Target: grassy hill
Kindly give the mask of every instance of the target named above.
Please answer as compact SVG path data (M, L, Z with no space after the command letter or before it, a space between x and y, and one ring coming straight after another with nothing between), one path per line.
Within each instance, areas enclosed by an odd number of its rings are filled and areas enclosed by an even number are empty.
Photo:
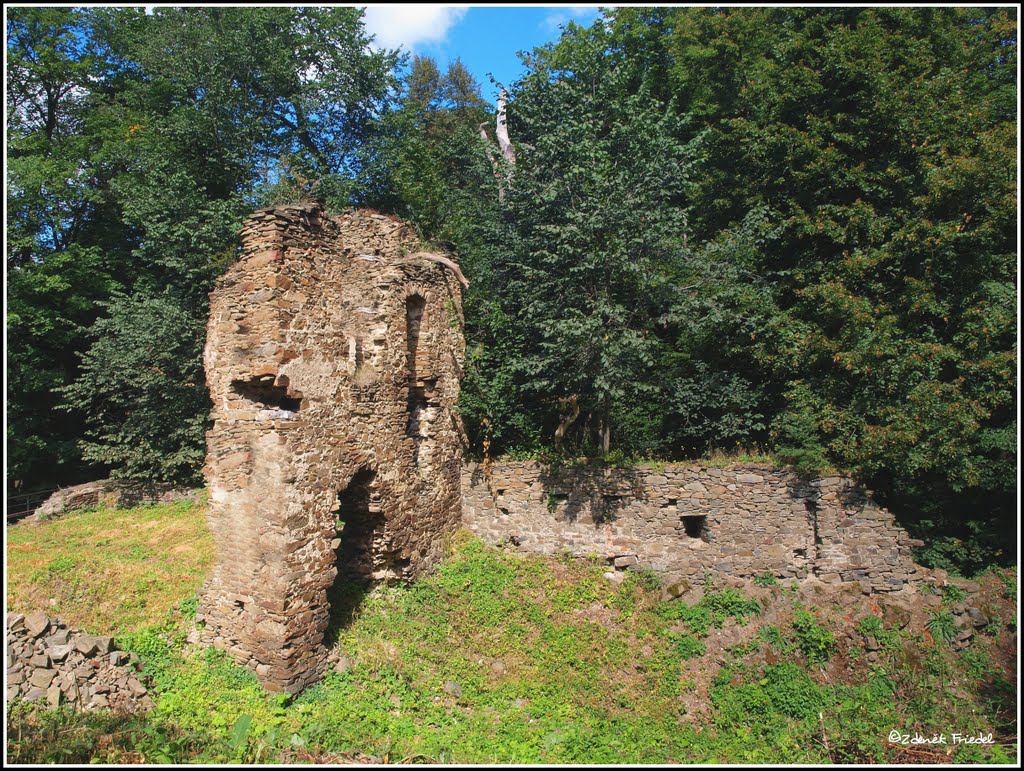
M197 591L211 565L212 547L200 505L185 503L127 510L83 512L38 526L18 525L8 530L8 608L21 611L41 608L89 631L115 632L120 645L139 654L155 690L156 707L147 717L36 711L22 704L7 710L10 762L417 762L490 763L1011 762L1016 752L1015 574L987 574L981 582L990 624L972 648L957 654L929 633L885 624L867 598L833 600L765 579L748 593L708 584L700 601L664 600L655 575L637 571L617 586L603 577L604 564L567 558L544 558L486 546L463 532L454 539L450 555L434 574L410 587L379 588L367 594L354 586L339 586L330 638L341 661L321 682L293 699L264 693L253 675L217 652L190 645ZM918 747L890 742L892 729L929 736L935 733L992 734L995 744Z

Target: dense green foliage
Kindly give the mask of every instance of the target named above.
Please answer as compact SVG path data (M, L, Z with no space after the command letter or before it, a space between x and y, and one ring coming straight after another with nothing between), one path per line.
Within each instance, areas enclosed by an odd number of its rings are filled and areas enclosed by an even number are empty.
M528 56L528 74L511 88L509 125L519 158L492 226L446 221L445 237L477 254L482 232L497 260L470 262L469 351L462 404L478 446L488 437L491 453L566 452L689 458L721 448L765 446L807 474L835 465L867 481L929 545L918 556L932 565L969 571L1013 557L1016 383L1016 17L1007 9L631 9L619 9L587 30L571 24L558 41Z
M290 196L316 194L338 206L349 200L374 120L388 103L396 56L367 49L358 8L158 9L148 15L140 8L11 8L8 17L8 198L9 478L31 489L102 474L104 465L116 475L148 480L195 483L203 457L207 410L201 361L208 293L216 276L232 258L240 221L253 207Z
M199 355L208 289L232 256L238 222L257 204L319 198L333 208L364 204L411 218L427 239L454 246L471 284L465 298L467 348L462 407L474 452L593 454L614 458L682 458L724 451L769 451L806 474L836 466L868 482L928 544L919 558L945 568L974 571L1011 555L1016 469L1016 223L1017 17L1009 8L619 8L585 29L570 23L558 41L526 55L527 75L509 86L508 126L518 159L512 167L479 129L490 118L478 86L458 60L444 72L420 56L400 81L397 55L367 48L359 9L333 8L48 9L19 7L8 14L8 232L9 434L11 478L30 488L98 474L99 464L122 476L193 482L202 454L205 410ZM164 348L163 365L150 367L150 345Z

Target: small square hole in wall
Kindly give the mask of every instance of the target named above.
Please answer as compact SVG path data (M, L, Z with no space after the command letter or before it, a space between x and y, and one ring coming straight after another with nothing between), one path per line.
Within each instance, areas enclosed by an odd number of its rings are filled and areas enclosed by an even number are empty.
M706 516L688 516L682 518L684 528L686 536L690 538L701 539L706 539Z

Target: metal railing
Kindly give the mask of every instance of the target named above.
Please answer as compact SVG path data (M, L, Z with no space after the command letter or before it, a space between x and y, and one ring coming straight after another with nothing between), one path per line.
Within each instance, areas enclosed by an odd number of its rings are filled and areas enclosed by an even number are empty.
M7 523L14 522L29 516L54 493L61 488L50 489L38 491L11 496L7 495L5 507Z

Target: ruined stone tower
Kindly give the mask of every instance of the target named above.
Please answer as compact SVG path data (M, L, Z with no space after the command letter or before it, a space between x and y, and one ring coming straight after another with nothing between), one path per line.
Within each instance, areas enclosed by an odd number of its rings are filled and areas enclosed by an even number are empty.
M204 363L213 404L206 473L211 498L208 518L218 549L215 568L201 601L204 641L224 649L254 670L268 689L296 693L320 676L327 661L323 640L329 617L328 590L339 574L368 579L410 579L439 559L445 535L457 528L460 518L461 425L455 411L463 351L460 272L446 257L419 252L419 243L410 225L360 210L329 219L317 204L266 208L250 216L242 231L242 258L223 275L212 295Z

